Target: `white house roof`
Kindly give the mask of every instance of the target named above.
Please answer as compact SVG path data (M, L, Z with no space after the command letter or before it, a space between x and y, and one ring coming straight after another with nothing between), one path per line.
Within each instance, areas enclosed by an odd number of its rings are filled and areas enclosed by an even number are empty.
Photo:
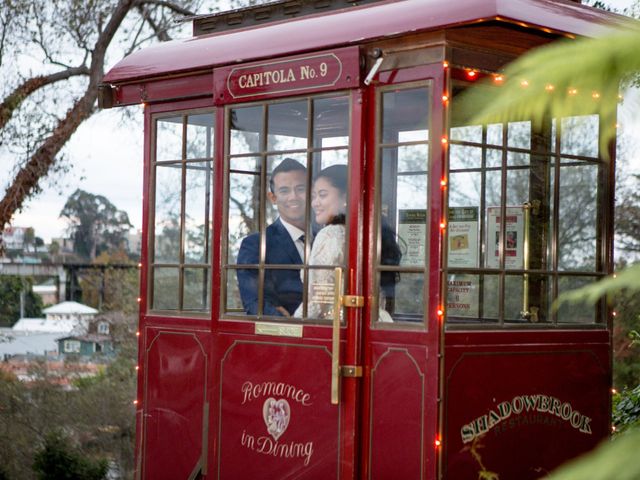
M2 329L2 341L0 341L0 359L7 355L23 355L27 354L44 355L48 352L58 352L58 346L56 339L60 337L60 333L43 333L21 332L15 332L8 329Z
M86 305L71 301L65 301L50 307L43 309L43 313L48 314L97 314L98 310L95 309Z
M80 325L78 319L61 319L55 320L39 318L22 318L15 323L12 328L12 332L33 332L66 333L70 333L84 325Z

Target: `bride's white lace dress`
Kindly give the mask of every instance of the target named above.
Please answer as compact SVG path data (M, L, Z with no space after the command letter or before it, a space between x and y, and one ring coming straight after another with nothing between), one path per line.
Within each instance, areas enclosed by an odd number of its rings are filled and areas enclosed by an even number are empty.
M335 225L327 225L320 230L315 237L309 258L308 265L313 266L344 266L345 226L341 224ZM308 318L330 319L332 315L333 305L329 303L314 301L314 286L324 286L331 285L332 290L335 281L334 276L334 268L329 268L325 269L309 269L308 282L310 286L307 314ZM300 305L294 315L297 317L302 317L302 305Z

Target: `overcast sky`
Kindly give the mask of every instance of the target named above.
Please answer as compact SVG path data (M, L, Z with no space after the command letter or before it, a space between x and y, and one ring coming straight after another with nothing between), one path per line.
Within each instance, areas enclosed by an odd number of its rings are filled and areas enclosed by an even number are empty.
M47 243L53 238L65 235L66 223L58 217L68 196L78 187L90 193L104 195L118 208L126 211L135 227L141 228L142 208L143 135L142 128L142 110L138 107L131 107L135 119L133 124L122 125L120 109L101 111L97 113L89 120L83 123L64 150L73 164L73 170L59 181L55 187L45 186L44 191L35 198L27 202L24 211L14 217L13 226L33 227L37 236L42 237ZM626 133L640 138L640 120L637 115L625 113L620 116L620 121ZM606 2L617 8L623 8L631 4L633 0L610 0ZM627 160L636 170L640 170L640 160L636 157ZM6 174L6 170L0 174L0 180L5 181L1 175ZM638 108L629 109L636 113Z

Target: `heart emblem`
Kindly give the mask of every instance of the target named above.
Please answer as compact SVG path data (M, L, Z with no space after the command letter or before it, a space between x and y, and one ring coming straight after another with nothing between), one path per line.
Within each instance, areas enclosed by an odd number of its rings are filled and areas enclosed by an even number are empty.
M286 399L281 399L277 400L271 397L266 399L263 405L263 418L267 428L268 433L277 441L280 436L285 432L289 424L291 412L289 404Z

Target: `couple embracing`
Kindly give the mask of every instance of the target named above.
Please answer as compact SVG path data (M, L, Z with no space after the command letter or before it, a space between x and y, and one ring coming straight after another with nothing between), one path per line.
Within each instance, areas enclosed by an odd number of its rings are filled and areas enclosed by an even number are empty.
M307 172L306 168L294 159L286 158L272 171L267 196L278 210L279 218L266 228L266 241L265 264L292 265L302 265L305 254L306 221L305 223ZM314 178L311 195L311 206L316 224L321 228L316 235L308 259L308 265L342 265L344 261L345 231L345 217L347 197L347 165L333 165L320 171ZM302 317L302 298L303 286L301 278L302 270L296 269L268 269L264 271L264 298L262 314L289 317ZM258 314L258 269L239 269L237 273L240 292L244 309L248 315ZM237 258L237 264L257 265L259 261L260 233L254 233L243 239ZM309 269L309 285L330 284L334 282L332 269ZM311 318L323 318L330 307L309 299L307 315Z

